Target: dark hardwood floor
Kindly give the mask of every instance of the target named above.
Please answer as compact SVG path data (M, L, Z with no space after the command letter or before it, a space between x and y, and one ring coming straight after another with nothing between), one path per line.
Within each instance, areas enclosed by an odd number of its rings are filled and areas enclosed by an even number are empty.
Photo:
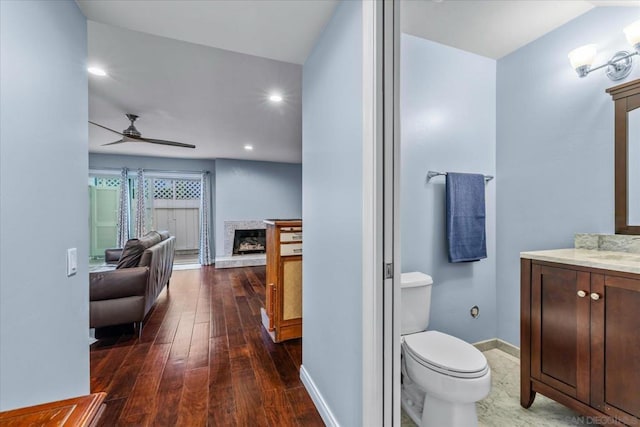
M164 291L145 320L142 336L138 339L131 327L107 328L97 331L100 340L91 346L91 392L107 392L106 409L101 420L101 426L305 426L324 426L321 419L299 378L302 350L300 339L275 345L261 326L260 309L264 305L265 267L253 267L217 270L213 267L205 267L200 270L174 271L168 291Z

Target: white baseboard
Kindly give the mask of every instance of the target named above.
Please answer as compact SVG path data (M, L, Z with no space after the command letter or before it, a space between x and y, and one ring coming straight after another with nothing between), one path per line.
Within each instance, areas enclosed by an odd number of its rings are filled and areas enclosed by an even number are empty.
M175 271L184 270L199 269L201 268L201 264L174 264L173 266L173 270Z
M339 427L339 424L315 384L303 365L300 368L300 378L321 416L325 424L330 427Z

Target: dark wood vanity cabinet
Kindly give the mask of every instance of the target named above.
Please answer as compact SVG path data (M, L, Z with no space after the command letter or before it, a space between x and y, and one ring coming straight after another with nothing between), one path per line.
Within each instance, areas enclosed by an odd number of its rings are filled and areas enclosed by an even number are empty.
M590 387L588 379L589 365L589 310L590 299L587 294L581 299L575 294L580 290L589 290L590 274L562 268L533 264L531 270L531 377L585 403L589 403L589 391Z
M527 259L521 259L521 405L526 408L532 405L536 391L604 424L640 426L640 278L637 274L610 271Z

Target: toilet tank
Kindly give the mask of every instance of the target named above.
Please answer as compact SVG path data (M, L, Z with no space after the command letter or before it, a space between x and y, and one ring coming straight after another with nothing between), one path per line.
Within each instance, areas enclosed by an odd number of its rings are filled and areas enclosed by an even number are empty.
M427 329L429 323L430 307L430 299L433 280L429 275L419 272L401 273L401 304L400 308L401 314L401 335L409 334L424 331Z

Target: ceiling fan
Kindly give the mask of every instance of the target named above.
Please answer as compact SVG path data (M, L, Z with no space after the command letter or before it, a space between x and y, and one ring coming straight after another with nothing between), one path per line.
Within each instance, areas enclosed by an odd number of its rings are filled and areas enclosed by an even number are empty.
M196 148L195 145L166 140L146 138L142 137L140 132L135 127L134 122L138 119L138 115L126 113L126 117L130 121L130 125L128 128L121 132L111 129L107 127L91 121L89 123L107 130L108 130L123 137L119 140L102 145L106 146L127 142L142 142L188 148Z

